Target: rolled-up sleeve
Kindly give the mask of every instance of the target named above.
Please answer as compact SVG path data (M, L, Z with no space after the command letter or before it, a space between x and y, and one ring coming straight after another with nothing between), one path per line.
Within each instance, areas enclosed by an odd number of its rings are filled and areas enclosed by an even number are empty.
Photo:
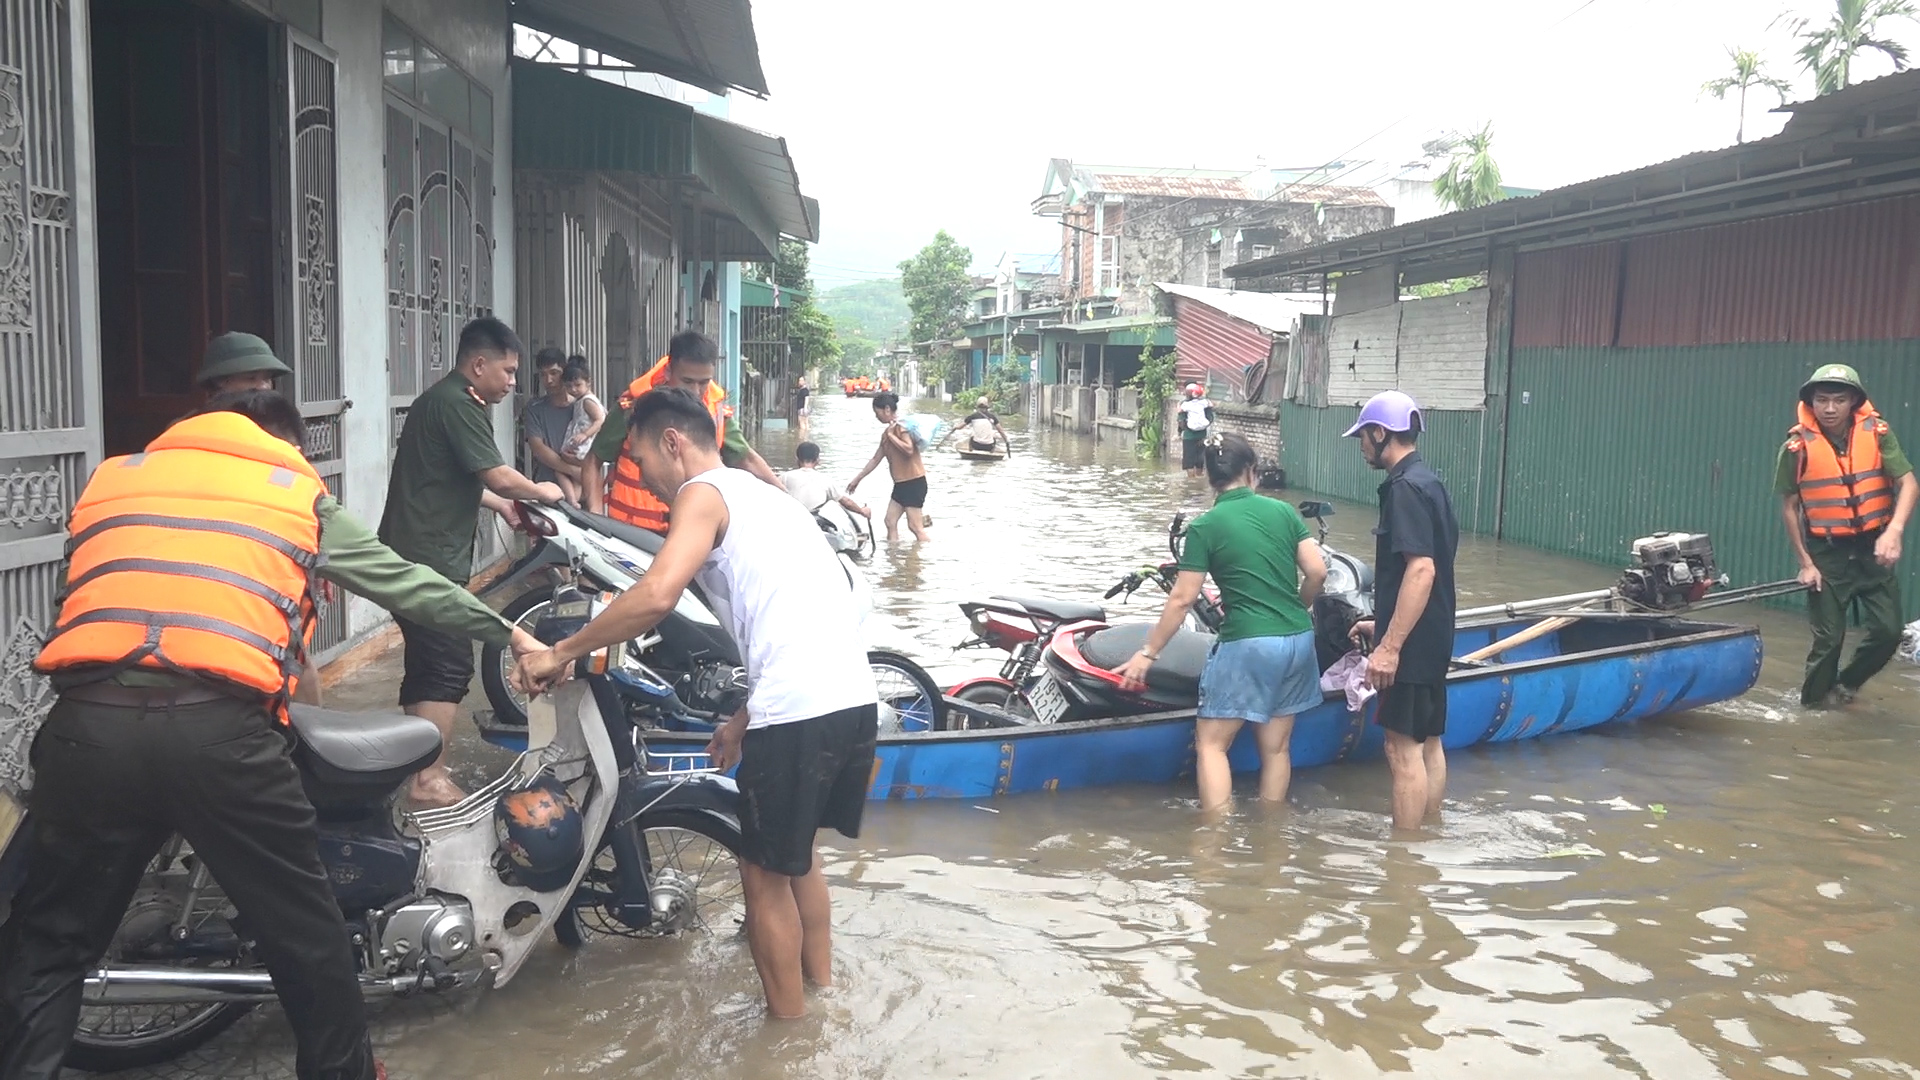
M323 562L317 575L378 604L391 613L444 632L469 637L488 644L505 645L512 641L512 627L470 592L435 571L402 558L379 540L374 532L339 505L333 497L324 495L317 506Z

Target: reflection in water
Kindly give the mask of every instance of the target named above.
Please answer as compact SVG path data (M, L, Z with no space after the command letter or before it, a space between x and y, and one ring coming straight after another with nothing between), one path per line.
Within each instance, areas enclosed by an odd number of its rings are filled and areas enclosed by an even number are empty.
M1920 1034L1910 1014L1914 884L1915 669L1891 669L1848 714L1805 713L1794 703L1806 634L1793 614L1735 608L1733 617L1763 624L1769 648L1760 686L1742 702L1660 721L1453 754L1445 826L1427 840L1390 839L1384 766L1338 766L1299 773L1287 809L1245 801L1220 824L1202 823L1187 788L1123 788L970 803L872 804L863 838L831 854L840 983L803 1023L762 1022L753 970L741 941L597 942L576 955L548 948L511 987L427 1023L389 1025L381 1049L397 1076L798 1077L1374 1076L1577 1077L1918 1076ZM932 543L880 551L871 564L878 613L912 651L944 678L995 666L987 654L951 652L963 635L955 603L999 590L1091 599L1130 567L1162 555L1170 513L1208 505L1206 487L1086 439L1015 428L1013 459L985 466L930 454ZM1474 538L1464 541L1459 572L1463 606L1605 586L1614 571ZM843 479L865 462L877 433L864 402L819 398L813 428L828 470ZM1365 553L1374 516L1369 508L1339 505L1332 542ZM791 454L776 436L762 450L778 466ZM1146 619L1157 608L1142 596L1124 614Z

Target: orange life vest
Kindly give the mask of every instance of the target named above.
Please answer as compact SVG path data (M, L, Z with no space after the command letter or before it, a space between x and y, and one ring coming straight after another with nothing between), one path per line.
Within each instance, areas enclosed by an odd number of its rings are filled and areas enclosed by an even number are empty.
M607 514L615 519L663 534L668 530L668 506L646 489L639 464L632 459L627 443L623 441L620 455L614 465L606 503ZM663 356L649 371L634 380L618 401L623 414L640 396L666 383L670 358ZM705 403L716 424L716 445L723 444L727 421L732 415L731 407L725 405L726 391L716 384L709 383L705 396Z
M191 417L168 428L141 453L108 459L93 473L72 513L66 581L52 634L33 664L42 674L90 665L175 671L242 687L285 703L306 661L315 615L311 575L321 560L317 503L327 487L299 451L238 414L222 412Z
M1839 452L1822 431L1811 409L1803 402L1798 407L1798 423L1790 430L1786 449L1798 457L1798 487L1807 526L1813 536L1827 538L1854 536L1877 531L1891 520L1895 501L1893 485L1884 470L1878 438L1889 429L1870 402L1863 401L1852 419L1846 453Z

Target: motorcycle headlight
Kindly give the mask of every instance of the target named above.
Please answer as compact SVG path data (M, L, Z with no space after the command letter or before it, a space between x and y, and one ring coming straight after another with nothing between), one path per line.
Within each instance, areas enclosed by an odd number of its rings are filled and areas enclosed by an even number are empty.
M1335 559L1327 559L1328 574L1322 589L1322 594L1329 595L1347 594L1358 591L1359 580L1351 568L1345 562Z

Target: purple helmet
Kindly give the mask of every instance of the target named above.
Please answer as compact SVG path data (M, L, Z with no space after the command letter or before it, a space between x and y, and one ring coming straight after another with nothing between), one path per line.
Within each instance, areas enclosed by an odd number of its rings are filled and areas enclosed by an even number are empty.
M1364 405L1355 424L1344 433L1343 437L1356 437L1365 426L1377 425L1391 432L1422 431L1424 426L1421 409L1411 396L1398 390L1389 390L1377 394Z

